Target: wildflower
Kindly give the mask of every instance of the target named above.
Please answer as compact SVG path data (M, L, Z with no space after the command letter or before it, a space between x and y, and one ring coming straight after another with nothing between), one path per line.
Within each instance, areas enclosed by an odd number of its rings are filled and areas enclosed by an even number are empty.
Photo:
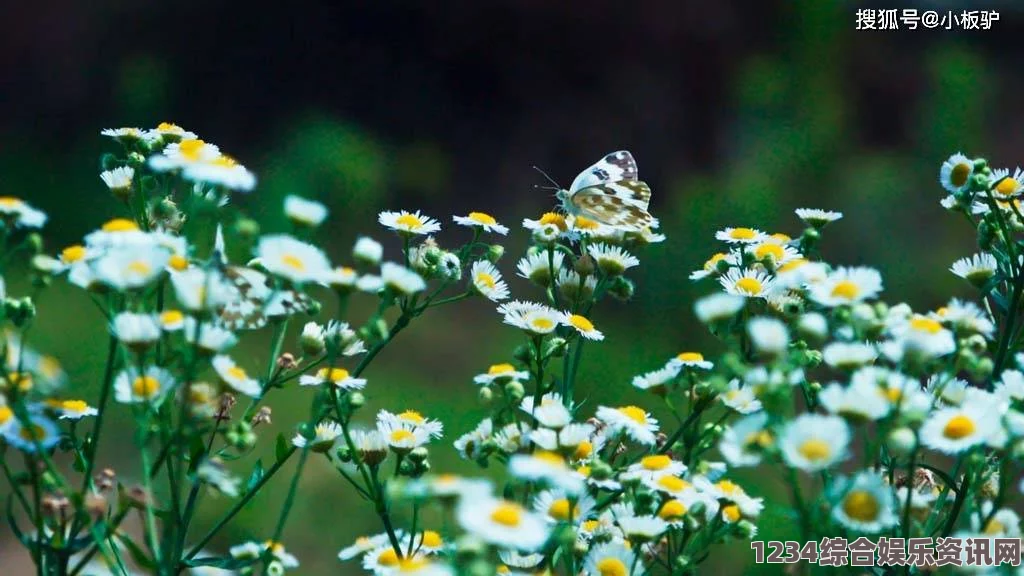
M838 417L813 414L801 414L784 426L779 436L779 445L784 459L789 465L807 472L814 472L827 468L846 457L850 436L850 431L845 421Z
M965 279L973 285L979 287L985 285L996 272L998 268L997 262L994 256L987 252L981 252L968 257L962 258L954 262L949 270L957 276Z
M357 240L353 248L353 257L358 261L370 265L376 265L381 261L383 254L383 246L378 242L372 238L365 236L361 236Z
M772 293L775 281L764 272L753 269L742 270L734 267L720 277L719 281L727 293L748 298L765 298Z
M460 280L462 276L462 266L461 261L457 254L450 252L444 252L442 255L438 264L438 269L442 278L449 282L456 282Z
M779 355L786 351L789 343L789 335L785 324L777 319L764 317L758 317L750 320L747 324L747 332L755 350L767 355Z
M587 246L587 251L591 258L593 258L599 269L607 275L612 276L617 276L622 274L628 269L639 265L639 260L628 252L618 246L614 246L607 244L600 243L598 244L592 244Z
M995 325L987 313L974 303L953 298L947 305L936 311L932 317L944 323L950 324L958 334L980 334L987 337L991 337L995 330Z
M568 409L564 406L562 398L558 393L548 393L542 397L539 405L535 406L533 396L528 396L523 398L520 404L520 409L534 417L540 425L550 428L559 429L569 424L572 419L572 415Z
M730 267L739 265L740 263L737 253L733 252L728 254L719 252L713 255L705 262L701 269L691 272L689 279L694 281L701 280L709 276L720 274L722 266Z
M486 373L475 375L474 382L482 385L499 384L511 380L525 380L529 378L529 372L524 370L517 370L512 364L504 363L491 365Z
M47 220L47 215L43 212L31 206L21 199L3 195L0 199L0 216L14 227L25 228L41 228Z
M358 390L364 388L366 384L366 379L352 377L346 369L335 367L330 368L321 368L313 375L304 375L300 377L299 384L303 386L316 386L328 383L345 390Z
M318 281L331 271L331 267L326 256L319 248L284 234L264 236L260 239L257 248L257 254L262 265L269 272L298 284Z
M254 398L260 397L262 392L262 387L258 380L249 376L245 370L237 365L229 356L223 355L217 355L212 360L212 365L215 371L223 382L233 389L241 393Z
M59 415L59 419L64 420L79 420L85 417L95 416L99 413L97 409L88 405L85 401L73 399L57 400L48 401L47 405L53 409Z
M148 161L151 168L156 171L163 172L177 170L190 165L213 162L221 156L219 148L215 145L207 143L200 139L194 138L189 138L171 143L165 147L161 153L151 156Z
M1024 172L1018 167L1011 177L1008 169L993 169L989 182L991 193L994 199L1003 200L1012 199L1024 194Z
M166 370L152 365L140 373L137 368L129 368L121 372L114 381L115 400L122 403L141 403L158 404L175 385L173 375Z
M488 214L480 212L471 212L466 216L453 216L453 220L459 225L481 229L487 232L493 232L502 235L507 235L509 228L500 224L494 218Z
M876 533L899 524L898 509L893 489L883 478L872 472L860 472L851 479L839 479L833 491L837 500L832 509L832 516L835 521L849 529L867 533Z
M762 410L762 404L756 397L753 387L749 386L741 386L739 379L733 379L729 384L726 390L720 397L722 401L725 405L741 414L748 414Z
M234 558L249 559L258 559L264 557L268 552L270 557L282 564L284 568L292 569L299 567L299 562L296 557L287 552L283 544L278 542L268 540L263 542L250 541L239 545L233 546L229 549L229 553Z
M810 295L813 300L827 307L832 307L860 302L875 297L882 289L882 281L881 276L876 270L865 267L847 268L843 267L836 270L827 277L824 281L810 286Z
M209 485L219 492L229 497L237 497L239 494L241 479L231 475L221 459L214 457L203 459L196 471L196 475L199 480Z
M185 317L180 310L173 309L169 309L161 312L157 315L157 321L161 329L165 331L170 332L181 330L183 328L185 321Z
M474 289L489 300L497 302L507 299L510 293L508 287L497 268L487 260L480 260L473 263L470 273L470 278Z
M101 130L100 134L114 139L126 144L132 143L143 139L144 133L142 129L133 127L122 127L124 128L108 129Z
M552 332L563 322L562 313L540 304L517 301L499 306L498 311L504 315L504 322L534 335L541 336Z
M9 425L0 428L0 432L7 443L20 450L27 453L35 453L40 448L47 452L59 443L61 436L58 426L51 420L42 414L30 413L27 424L18 419L12 419Z
M736 315L745 305L745 299L737 295L722 293L716 293L700 299L695 303L694 310L699 321L703 323L708 324L728 319Z
M762 242L767 238L766 234L758 230L750 228L730 228L732 227L717 231L714 238L732 244L753 244Z
M203 312L215 309L238 300L240 295L235 286L220 272L216 270L206 270L198 268L191 268L186 270L171 273L170 278L179 304L186 310L192 312Z
M567 232L569 228L568 224L564 215L553 212L544 213L538 220L524 219L522 225L525 229L534 231L544 226L552 225L559 229L562 233Z
M774 269L791 261L801 258L800 253L793 247L783 245L772 238L759 244L748 245L746 250L756 261L764 263Z
M651 542L655 541L668 530L669 526L667 522L656 516L644 515L636 516L616 517L616 520L628 539L634 542L639 543Z
M376 465L383 461L387 456L389 443L379 430L374 429L372 430L352 430L349 435L361 461L366 463L371 466Z
M454 447L461 457L465 459L474 460L481 457L486 444L490 439L493 432L493 423L490 418L486 418L477 425L475 429L459 437L454 443Z
M173 123L165 122L161 122L156 128L146 131L145 136L145 140L155 141L159 140L167 142L179 141L185 139L195 139L196 135Z
M556 453L538 450L531 454L515 454L509 460L508 468L511 475L518 478L531 481L542 481L572 494L578 494L583 491L583 478L569 467L563 457Z
M416 535L408 535L403 538L403 543L408 550L411 542L413 551L429 554L440 552L445 549L446 545L441 534L433 530L425 530Z
M347 561L372 550L389 544L389 537L387 533L381 533L373 536L362 536L356 539L353 544L341 550L338 555L338 558L343 561Z
M822 351L825 363L836 368L848 370L854 369L874 361L878 354L874 346L867 343L834 342L827 345Z
M616 408L599 406L596 412L596 417L607 425L613 432L624 433L637 442L646 445L653 445L655 441L655 434L659 429L658 421L649 415L646 411L639 407L630 405Z
M952 353L957 348L952 332L945 328L937 320L919 315L914 315L910 319L896 324L891 331L899 340L890 346L888 354L897 359L908 353L914 353L929 357L937 357Z
M116 338L128 347L138 350L143 350L160 338L160 327L155 316L148 314L139 314L128 312L123 312L116 315L112 321L111 332Z
M820 262L813 262L803 258L796 258L778 267L775 271L776 275L775 279L777 288L801 289L805 287L822 283L828 278L828 269L826 265Z
M342 433L342 427L337 423L330 420L325 420L317 424L314 429L312 438L308 438L301 433L297 433L292 440L292 444L298 448L305 448L307 445L312 451L322 453L326 452L333 446L335 441Z
M90 249L91 252L104 249L130 247L152 247L155 243L151 235L142 231L133 220L122 218L115 218L106 222L98 229L86 235L84 239L86 249ZM86 255L90 255L87 251Z
M726 429L718 446L722 455L732 467L757 466L762 460L764 450L773 445L774 439L766 427L768 420L767 414L760 412L745 417L738 420Z
M429 217L422 215L418 210L414 213L403 210L400 212L392 212L384 211L379 214L378 219L380 224L391 229L407 235L425 235L435 233L441 230L440 224L435 220Z
M170 257L170 253L163 249L152 246L129 246L112 250L97 259L93 265L93 271L99 281L116 290L121 291L141 288L152 284L163 274Z
M552 271L561 269L563 265L564 255L562 252L549 252L539 251L528 254L517 263L517 268L521 277L526 278L535 283L541 286L547 286L551 281L553 276Z
M572 328L582 336L588 340L599 341L604 339L603 333L596 329L591 321L582 315L574 314L566 312L562 314L562 324Z
M978 398L966 400L961 406L942 408L934 411L922 426L920 434L921 442L931 449L950 454L957 454L985 442L1000 429L1000 425L998 408L993 401Z
M666 390L666 386L677 378L681 370L681 366L670 361L667 365L657 370L634 377L632 381L632 385L637 388L643 390L649 390L658 394L664 394Z
M589 495L583 494L578 497L571 495L559 490L545 490L536 495L533 500L532 504L535 511L545 516L549 523L566 522L577 524L589 516L596 503Z
M587 554L584 564L584 570L587 574L605 576L630 576L646 573L646 567L636 560L635 554L632 550L621 543L613 542L606 542L595 547Z
M439 438L443 437L443 424L439 421L434 419L426 418L416 411L412 410L407 410L397 414L389 412L385 410L381 410L377 415L377 419L378 423L389 423L395 425L409 426L414 428L421 429L427 433L430 437Z
M830 413L844 416L853 420L878 420L889 414L890 406L886 396L880 392L876 384L866 379L854 379L849 386L845 387L838 383L833 383L823 389L819 394L819 399L823 407Z
M115 196L121 198L125 198L130 195L135 171L132 167L126 166L122 166L101 173L100 178Z
M800 208L795 210L796 215L807 224L815 228L822 228L826 225L842 218L843 214L840 212L817 209Z
M187 344L194 344L202 351L208 353L222 353L237 344L237 336L232 332L224 328L205 322L199 323L194 317L186 317L183 322L183 330Z
M326 206L319 202L309 200L293 195L289 195L285 197L284 206L284 212L287 218L293 223L298 226L315 227L319 226L326 218L328 214Z
M401 265L389 262L385 262L382 266L381 271L381 278L384 285L396 293L402 295L411 295L423 291L426 287L426 283L420 275L413 271Z
M526 551L539 550L548 539L548 528L543 518L522 508L519 504L509 501L497 499L476 499L470 502L463 501L457 509L457 519L464 530L486 542L496 545Z
M673 460L670 456L662 454L643 456L637 463L630 465L622 475L623 480L632 479L639 479L643 481L652 481L656 480L662 476L681 476L687 469L686 465L681 462Z

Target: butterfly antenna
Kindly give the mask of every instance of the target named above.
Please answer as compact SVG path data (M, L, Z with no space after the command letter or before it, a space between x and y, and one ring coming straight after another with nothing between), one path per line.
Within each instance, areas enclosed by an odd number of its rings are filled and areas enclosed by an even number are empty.
M554 186L554 190L561 190L561 186L552 178L545 172L540 168L534 164L533 169L538 172ZM547 189L547 186L542 188ZM541 187L537 186L539 188Z

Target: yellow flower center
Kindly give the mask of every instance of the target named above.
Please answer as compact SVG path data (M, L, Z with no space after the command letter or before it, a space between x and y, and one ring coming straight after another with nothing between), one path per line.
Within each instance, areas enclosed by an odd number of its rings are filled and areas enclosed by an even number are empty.
M882 395L887 399L890 403L895 404L899 402L902 396L902 390L898 388L892 387L894 388L885 388L881 390Z
M997 535L1002 534L1006 531L1006 527L1000 522L994 518L987 523L984 529L983 533L987 535Z
M416 230L422 227L423 223L421 219L415 215L406 213L399 216L395 221L396 225L411 230Z
M43 440L46 436L46 430L38 425L32 424L28 426L22 427L19 431L19 436L24 440L31 442L38 440Z
M414 440L415 438L414 434L410 431L405 429L398 429L391 432L390 436L391 442L398 443L405 442Z
M702 354L697 352L684 352L677 355L676 359L682 362L701 362L705 360Z
M763 288L763 284L758 279L751 277L743 277L736 282L735 287L740 291L747 294L754 295L760 294Z
M146 262L142 260L134 260L127 265L127 270L132 273L140 275L148 275L152 270L151 266Z
M305 265L303 261L298 257L292 254L285 254L281 256L281 263L290 268L297 271L301 271L305 269Z
M565 466L565 461L559 454L548 451L539 451L534 454L534 458L542 461L548 464L559 466Z
M78 245L72 245L62 250L60 257L61 261L67 264L73 263L78 261L85 257L86 253L84 246Z
M798 452L811 462L819 462L828 459L832 453L830 445L825 441L814 437L803 442L798 448Z
M471 212L468 216L469 219L477 223L484 225L497 225L497 220L488 214L480 212Z
M232 366L226 370L227 375L233 379L238 380L246 380L248 376L245 370L240 367L236 366Z
M581 460L587 458L592 454L593 450L593 444L588 440L583 440L576 448L573 454L573 458L577 460Z
M628 569L620 559L612 557L608 557L602 559L596 563L597 570L600 576L628 576Z
M399 563L399 572L415 572L425 567L429 564L429 560L421 556L417 556L415 557L407 557L402 559Z
M181 271L187 269L189 264L187 258L177 254L175 254L170 257L169 261L169 265L173 270Z
M160 383L155 377L149 376L136 377L132 385L132 389L135 396L146 398L150 398L156 395L160 389Z
M968 177L972 170L971 165L961 162L954 166L950 173L950 182L956 187L960 187L966 184Z
M519 506L513 503L502 503L491 512L490 517L493 522L509 527L518 527L521 521L522 510Z
M377 563L384 566L397 566L400 561L395 550L392 548L387 548L377 556Z
M422 537L422 545L432 548L436 548L443 545L443 540L440 534L435 531L428 530L423 532Z
M1001 195L1006 196L1016 193L1021 186L1019 182L1013 178L1008 177L1001 180L995 187L995 192Z
M847 300L854 300L860 294L860 289L858 285L852 281L848 280L843 280L836 283L833 288L831 294L833 297L840 298Z
M345 380L349 378L349 372L342 368L321 368L317 373L318 379L326 380L337 383Z
M729 256L723 253L716 253L708 259L705 263L703 267L705 271L712 271L715 269L718 262L724 260Z
M20 208L24 203L23 201L17 198L5 196L0 198L0 207L10 209L16 208Z
M880 506L877 500L870 492L863 490L852 490L845 498L843 504L843 510L849 518L863 522L870 522L877 518Z
M180 141L179 145L179 151L182 157L190 161L195 161L200 159L200 153L205 145L204 141L200 139L188 139Z
M754 254L757 259L762 260L766 258L770 258L774 261L781 260L784 256L785 252L781 245L774 243L764 243L755 248Z
M798 268L808 263L808 260L801 258L796 258L779 267L776 271L780 273L789 272Z
M595 230L599 228L599 224L597 221L581 216L577 216L574 222L574 226L576 229L587 230Z
M780 243L788 243L793 239L789 235L782 233L775 233L770 235L770 238L774 241Z
M675 476L664 476L657 479L657 484L661 487L671 492L679 492L688 488L692 485L688 482Z
M25 373L12 372L7 377L8 385L15 387L20 391L27 392L33 388L33 379L31 374Z
M715 485L719 490L725 494L730 495L736 493L737 491L742 492L742 490L739 486L732 482L728 480L721 480Z
M660 509L657 515L664 520L672 520L680 518L686 514L687 510L686 506L678 500L673 499L665 502Z
M543 225L552 224L556 225L561 230L566 230L567 226L564 216L560 214L552 212L544 213L539 220L539 224Z
M3 424L10 420L13 415L12 409L5 405L0 405L0 424Z
M646 412L642 409L636 406L632 405L618 408L618 412L641 426L646 426L648 422Z
M406 410L398 415L399 419L421 425L425 423L426 419L419 413L415 411L411 410Z
M975 432L976 426L972 419L960 413L949 420L943 429L943 435L947 438L957 440L970 436Z
M735 523L741 518L741 514L740 510L738 506L733 504L722 507L722 511L726 521L731 523Z
M554 322L550 319L545 317L539 317L531 320L530 324L534 329L542 331L547 331L551 330L554 326Z
M237 161L233 157L226 155L222 154L215 159L211 163L212 165L224 168L232 168L237 166Z
M107 232L125 232L138 231L139 229L138 225L132 220L121 218L115 218L105 223L101 228L102 231Z
M569 316L568 320L571 325L580 331L585 333L594 331L594 325L586 317L574 314Z
M753 229L747 228L735 228L729 233L730 238L738 240L751 240L757 237L757 233Z
M596 520L587 520L583 522L581 527L583 531L592 532L597 529L600 525L600 521Z
M755 432L747 436L745 440L745 445L757 445L765 448L771 445L773 439L770 433L766 430L760 430L762 431Z
M666 455L653 455L651 456L647 456L641 459L640 463L642 467L648 470L661 470L670 466L672 462L671 458Z
M910 320L910 327L914 330L931 334L938 334L942 329L941 324L937 321L926 317L918 316Z
M87 403L81 400L65 400L60 403L60 407L64 410L68 412L75 413L83 413L88 407Z
M503 363L490 366L488 370L488 375L497 375L514 372L515 370L514 365L507 363Z
M181 311L175 310L166 310L159 315L160 321L163 325L171 325L179 323L183 321L184 317Z
M496 284L495 278L490 274L486 272L479 272L476 277L476 283L491 289L495 288Z
M567 521L571 519L570 516L575 517L579 511L574 508L570 513L570 503L568 499L557 499L552 502L548 509L548 515L557 520Z
M163 132L177 132L182 130L179 126L173 123L165 122L161 122L157 127L156 131Z

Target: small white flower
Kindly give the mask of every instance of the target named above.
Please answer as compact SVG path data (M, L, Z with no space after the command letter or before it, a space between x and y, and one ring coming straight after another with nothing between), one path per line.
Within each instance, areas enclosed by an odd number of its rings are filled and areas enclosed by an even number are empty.
M739 379L733 379L729 384L727 389L720 397L721 401L730 408L741 414L748 414L762 410L762 403L757 399L753 386L741 386Z
M128 312L123 312L116 315L112 321L111 332L121 342L130 347L145 347L157 341L162 333L155 317L150 314L140 314Z
M471 212L466 216L453 216L453 220L459 225L481 229L487 232L493 232L502 235L507 235L509 228L500 224L493 217L488 214L480 212Z
M601 271L610 276L616 276L620 275L632 267L639 265L639 260L621 247L600 243L598 244L592 244L587 246L587 251L598 267Z
M470 460L474 460L482 456L485 443L489 440L493 432L493 421L489 418L484 418L477 426L474 430L467 433L458 438L454 443L454 447L462 458Z
M148 161L151 168L156 171L162 172L180 169L187 166L212 162L218 159L221 155L219 148L215 145L207 143L200 139L194 138L188 138L172 143L165 147L162 153L151 156Z
M85 417L96 416L99 411L95 408L90 406L85 402L81 400L72 400L52 400L46 402L47 406L51 408L58 414L60 420L79 420Z
M766 273L760 270L732 268L718 279L727 293L748 298L765 298L772 294L774 287L774 280Z
M378 419L377 424L377 429L388 445L397 450L405 452L424 445L430 440L430 434L426 429L394 419Z
M584 562L585 573L590 575L611 576L631 576L647 573L646 568L641 562L637 562L633 551L621 543L613 541L601 544L595 547L588 553Z
M256 176L233 158L227 155L222 154L208 162L203 161L189 163L183 166L182 177L187 180L204 183L242 192L252 191L256 184Z
M950 156L942 165L940 169L939 181L944 189L951 193L963 192L968 189L971 177L974 173L974 161L959 152Z
M242 480L230 474L230 473L219 458L207 458L202 461L196 470L196 475L198 479L207 484L219 492L229 497L238 497L241 481Z
M1009 169L997 169L993 170L989 180L989 185L993 197L998 200L1006 200L1016 198L1024 194L1024 172L1020 168L1016 168L1011 177Z
M20 419L12 418L9 424L0 428L0 432L8 444L26 453L35 453L40 446L46 452L59 443L61 436L60 428L51 420L42 414L29 412L27 427Z
M732 227L717 231L714 238L732 244L754 244L762 242L768 238L766 234L758 230L750 228L730 228Z
M796 215L804 222L816 228L821 228L830 223L838 220L842 218L843 214L839 212L818 209L800 208L795 210Z
M643 409L636 406L629 405L616 408L599 406L596 412L596 417L603 422L614 432L624 433L640 444L651 445L655 443L655 434L659 429L658 421Z
M731 318L737 314L746 304L744 297L723 293L716 293L697 300L694 310L698 320L705 324L707 324Z
M507 363L491 365L486 373L475 375L474 382L481 385L488 385L494 383L499 383L511 380L525 380L529 378L529 372L517 370L514 365Z
M952 332L942 326L940 322L925 316L915 315L903 322L896 322L890 332L899 340L895 342L897 346L897 359L906 354L919 354L930 358L942 356L955 352L956 344Z
M877 351L873 345L866 343L833 342L827 345L822 351L824 362L830 366L841 369L851 370L870 363L874 361L878 355Z
M257 254L260 262L265 269L273 274L299 284L319 281L329 273L332 269L326 255L317 247L283 234L264 236L260 239L257 248Z
M757 317L750 320L747 324L747 332L755 350L764 354L773 355L779 355L785 352L789 344L789 334L785 324L777 319L765 317Z
M772 445L773 441L772 435L766 428L769 416L763 412L759 412L740 419L726 429L718 446L723 457L734 467L758 466L762 460L764 449Z
M197 321L192 317L186 317L183 322L183 333L188 344L196 344L203 351L214 353L221 353L233 347L237 342L237 337L233 332L221 327L204 322L197 326Z
M882 289L882 282L881 275L874 269L865 267L847 268L838 269L829 275L824 281L810 286L810 294L812 299L825 306L832 307L857 303L875 297Z
M542 286L546 286L552 281L552 269L559 270L563 268L564 253L556 251L552 253L547 251L537 251L529 254L525 257L519 260L517 267L520 276L526 278L535 283Z
M356 390L364 388L366 384L366 379L352 377L349 372L345 369L337 367L329 368L321 368L313 375L302 375L299 379L299 384L303 386L317 386L325 384L330 384L339 388L347 390Z
M94 261L92 269L97 280L118 291L130 290L144 287L153 283L164 274L165 268L170 258L170 253L164 249L151 246L128 246L111 250Z
M132 186L135 171L132 167L126 166L122 166L101 173L100 178L111 191L122 193L127 192Z
M569 424L572 419L572 413L564 406L562 397L557 393L549 393L542 396L540 403L535 408L533 395L524 397L520 403L520 409L535 418L539 425L549 428L559 429Z
M382 409L377 416L377 422L387 422L396 425L408 426L424 430L431 437L440 439L443 435L443 424L438 420L427 418L422 415L418 412L413 410L408 410L396 414Z
M426 283L420 275L413 271L401 265L390 262L384 262L381 267L381 278L385 286L399 294L406 295L411 295L423 291L426 287Z
M435 220L429 217L423 215L418 211L413 213L404 210L399 212L391 212L387 211L381 212L378 216L378 220L381 225L405 234L414 235L423 235L435 233L441 230L440 224Z
M212 364L214 369L222 381L233 389L241 393L254 398L258 398L262 392L262 387L258 380L249 376L245 370L237 365L231 358L225 355L217 355L212 360Z
M987 441L991 436L1000 431L999 406L994 402L979 398L968 398L961 406L937 409L922 426L920 434L922 444L932 449L949 454L954 454L962 452Z
M962 258L954 262L949 270L957 276L968 280L972 285L981 286L988 282L996 272L998 268L998 264L995 258L992 254L985 252L981 252L968 257Z
M800 331L820 341L826 339L829 334L829 329L828 322L824 315L816 312L811 312L801 315L798 321L797 326Z
M853 380L849 386L845 387L838 383L833 383L823 389L818 396L822 405L828 412L855 420L879 420L888 414L890 410L890 405L887 398L879 388L877 384L867 379L862 378Z
M835 416L826 416L814 414L802 414L784 426L779 436L779 445L784 459L789 465L807 472L815 472L829 467L846 458L850 435L849 427L843 419Z
M598 341L605 339L603 333L596 329L591 321L582 315L566 312L562 314L561 324L572 328L583 337L589 340Z
M507 299L510 294L508 287L497 268L490 262L486 260L479 260L473 263L470 273L470 278L474 289L489 300L497 302Z
M670 456L662 454L643 456L638 462L629 466L621 476L622 480L639 479L643 481L654 481L663 476L681 476L685 473L687 469L686 465L671 458Z
M847 528L861 532L876 533L899 524L898 507L892 487L879 475L869 472L861 472L852 479L839 479L833 490L836 500L832 508L832 516L835 521Z
M323 453L326 452L333 446L335 441L342 433L342 428L337 422L326 420L317 424L314 429L314 434L312 438L308 439L300 433L296 434L292 441L293 445L299 448L304 448L308 445L311 451Z
M263 542L250 541L230 548L229 552L232 557L252 559L262 557L264 553L268 551L271 553L271 557L281 563L284 568L292 569L299 566L298 558L287 552L283 544L268 540Z
M175 385L174 377L170 372L155 366L151 366L141 373L135 368L129 368L121 372L115 379L114 386L115 400L122 403L144 403L157 404L165 397Z
M578 497L560 490L545 490L536 495L532 502L533 509L537 512L544 515L549 523L568 522L577 525L583 520L588 518L595 505L595 501L588 494L583 494Z
M236 287L228 281L220 271L197 268L191 268L182 271L171 273L170 278L178 301L182 308L191 312L202 312L212 310L239 299L239 293Z
M365 236L361 236L357 240L353 248L353 257L357 260L370 265L375 265L379 263L383 256L383 246L378 242L372 238Z
M325 220L328 214L328 210L324 204L293 195L287 195L284 201L284 211L287 218L298 225L309 227L317 227Z
M0 216L12 223L14 227L27 228L40 228L44 225L48 218L45 213L31 206L27 203L20 199L8 196L0 196Z
M338 558L343 561L347 561L372 550L389 544L389 535L386 533L382 533L372 536L364 536L357 538L353 544L339 551Z
M575 495L581 493L584 487L583 478L568 466L565 460L557 453L545 451L536 451L531 454L515 454L509 459L508 468L510 474L517 478L532 481L541 481Z
M549 529L543 518L522 508L519 504L509 501L490 498L461 502L456 511L456 517L464 530L486 542L499 546L525 551L539 550L547 540Z
M714 276L720 274L719 266L723 266L719 262L723 262L730 267L741 265L741 253L733 251L727 254L720 252L713 255L705 262L701 269L691 272L689 279L695 281L701 280L710 276Z
M657 370L634 377L632 381L632 385L637 388L643 390L650 390L660 394L665 392L666 386L677 378L682 368L682 364L675 364L670 361L667 365Z
M644 516L638 516L616 517L616 520L628 539L638 542L651 542L657 540L669 527L667 522L656 516L642 515Z

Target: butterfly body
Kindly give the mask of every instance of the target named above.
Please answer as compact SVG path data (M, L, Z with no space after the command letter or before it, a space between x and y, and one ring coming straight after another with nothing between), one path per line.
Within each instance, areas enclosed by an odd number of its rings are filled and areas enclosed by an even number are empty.
M609 154L579 174L568 189L559 190L556 194L566 212L572 215L583 216L620 229L637 231L658 226L658 221L648 212L651 190L647 184L638 180L637 164L629 151L618 151Z

